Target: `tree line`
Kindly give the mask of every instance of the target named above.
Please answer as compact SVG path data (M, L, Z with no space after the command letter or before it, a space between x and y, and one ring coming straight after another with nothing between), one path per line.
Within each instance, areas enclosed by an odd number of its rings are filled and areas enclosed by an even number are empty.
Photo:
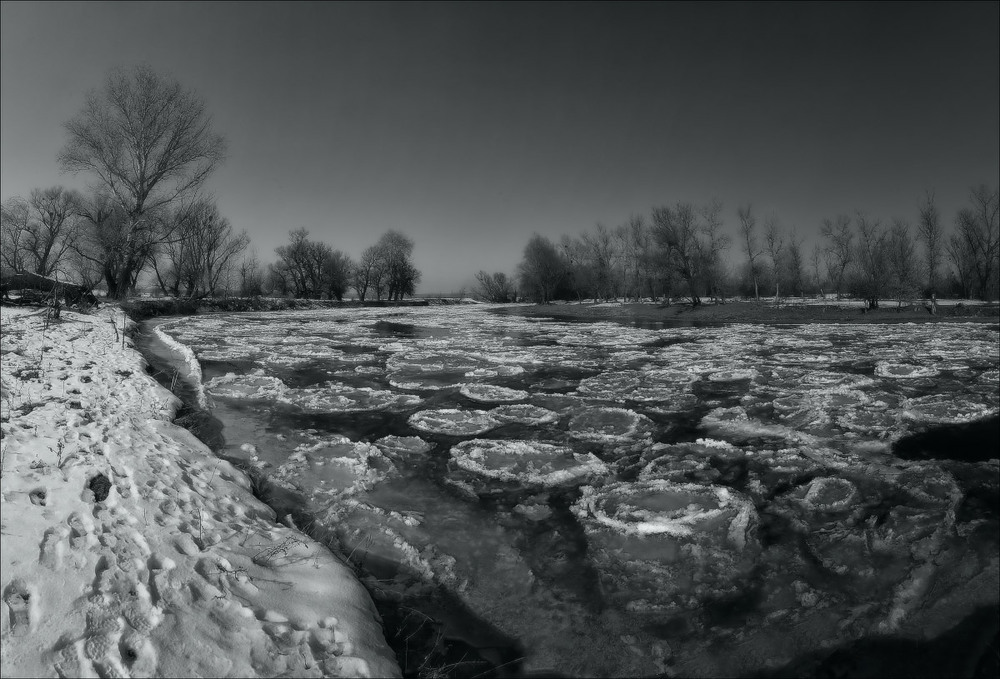
M600 224L578 236L564 235L557 243L536 233L525 246L516 277L522 297L545 303L554 299L666 299L684 297L696 306L706 297L723 300L737 296L754 299L812 295L849 295L864 299L871 309L887 298L903 300L940 295L991 300L1000 297L1000 228L998 224L998 189L981 186L971 190L968 204L956 213L951 230L947 231L932 193L927 193L915 211L915 225L900 217L887 221L859 211L822 220L818 243L807 253L797 229L784 227L773 213L761 219L750 203L735 210L735 238L725 230L723 203L717 199L701 206L686 202L654 207L648 216L635 214L613 229ZM504 274L479 273L479 295L492 301L500 301L511 292L495 293L494 276L509 280ZM735 249L741 257L736 265L726 259L726 252Z
M309 239L306 229L290 231L288 244L275 248L276 261L264 267L252 249L246 231L237 232L213 199L202 194L205 181L226 157L225 139L213 132L203 99L145 65L110 73L102 89L89 92L82 110L65 125L69 137L58 158L62 171L90 176L94 187L88 195L59 186L32 190L27 198L14 196L3 201L0 223L0 277L21 273L77 281L89 289L105 286L108 298L121 299L134 292L142 274L151 275L163 295L188 297L274 294L339 299L352 287L360 299L397 300L413 294L421 276L412 262L413 241L401 233L389 230L356 261L327 244Z

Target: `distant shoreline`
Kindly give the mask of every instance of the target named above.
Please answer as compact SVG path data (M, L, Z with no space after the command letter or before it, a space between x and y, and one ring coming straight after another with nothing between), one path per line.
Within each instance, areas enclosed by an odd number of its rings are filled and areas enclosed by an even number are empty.
M220 298L186 299L182 298L134 299L124 301L119 304L132 320L137 322L160 316L181 315L192 315L200 313L221 313L266 312L340 308L399 307L416 307L461 304L470 303L462 300L445 298L414 298L397 301L377 300L368 300L363 302L356 300L327 300L288 298L270 298L266 297L240 298Z
M718 304L708 303L693 307L688 303L675 303L668 306L649 303L564 303L523 306L495 309L500 313L526 316L591 321L605 320L675 324L757 324L845 323L850 324L955 322L994 323L1000 320L1000 305L992 303L970 305L962 304L940 304L936 315L919 305L897 310L894 302L887 302L884 307L874 310L867 310L832 301L827 304L788 303L775 306L770 302L741 301Z

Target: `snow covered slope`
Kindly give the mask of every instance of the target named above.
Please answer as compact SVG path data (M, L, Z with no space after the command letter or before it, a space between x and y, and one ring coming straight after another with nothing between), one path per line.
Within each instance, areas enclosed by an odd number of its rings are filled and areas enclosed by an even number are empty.
M63 312L62 319L46 324L44 313L5 307L0 312L0 400L2 427L0 555L2 676L399 676L399 670L368 594L340 559L301 533L277 522L272 510L253 498L245 476L171 421L179 402L144 372L145 364L128 340L121 342L123 314L114 308L90 315Z

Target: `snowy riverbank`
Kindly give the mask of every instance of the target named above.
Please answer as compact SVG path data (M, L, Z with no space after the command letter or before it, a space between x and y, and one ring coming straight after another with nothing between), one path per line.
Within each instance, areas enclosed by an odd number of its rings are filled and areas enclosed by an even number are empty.
M2 409L2 524L0 528L2 602L2 676L276 676L391 676L400 674L368 594L346 564L301 533L278 522L272 510L254 498L245 476L171 421L180 402L145 373L145 363L128 340L121 342L123 314L115 308L88 315L67 312L46 326L44 312L3 307L0 405Z

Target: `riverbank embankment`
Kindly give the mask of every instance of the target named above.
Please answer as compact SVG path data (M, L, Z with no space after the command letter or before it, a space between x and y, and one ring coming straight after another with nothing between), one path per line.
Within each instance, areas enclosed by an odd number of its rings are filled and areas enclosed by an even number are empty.
M0 335L0 423L2 454L0 548L2 671L3 676L396 676L400 673L369 595L345 561L276 516L273 510L255 498L246 476L173 421L181 402L154 380L130 339L132 325L115 306L88 315L64 310L59 319L48 319L45 310L3 307Z

